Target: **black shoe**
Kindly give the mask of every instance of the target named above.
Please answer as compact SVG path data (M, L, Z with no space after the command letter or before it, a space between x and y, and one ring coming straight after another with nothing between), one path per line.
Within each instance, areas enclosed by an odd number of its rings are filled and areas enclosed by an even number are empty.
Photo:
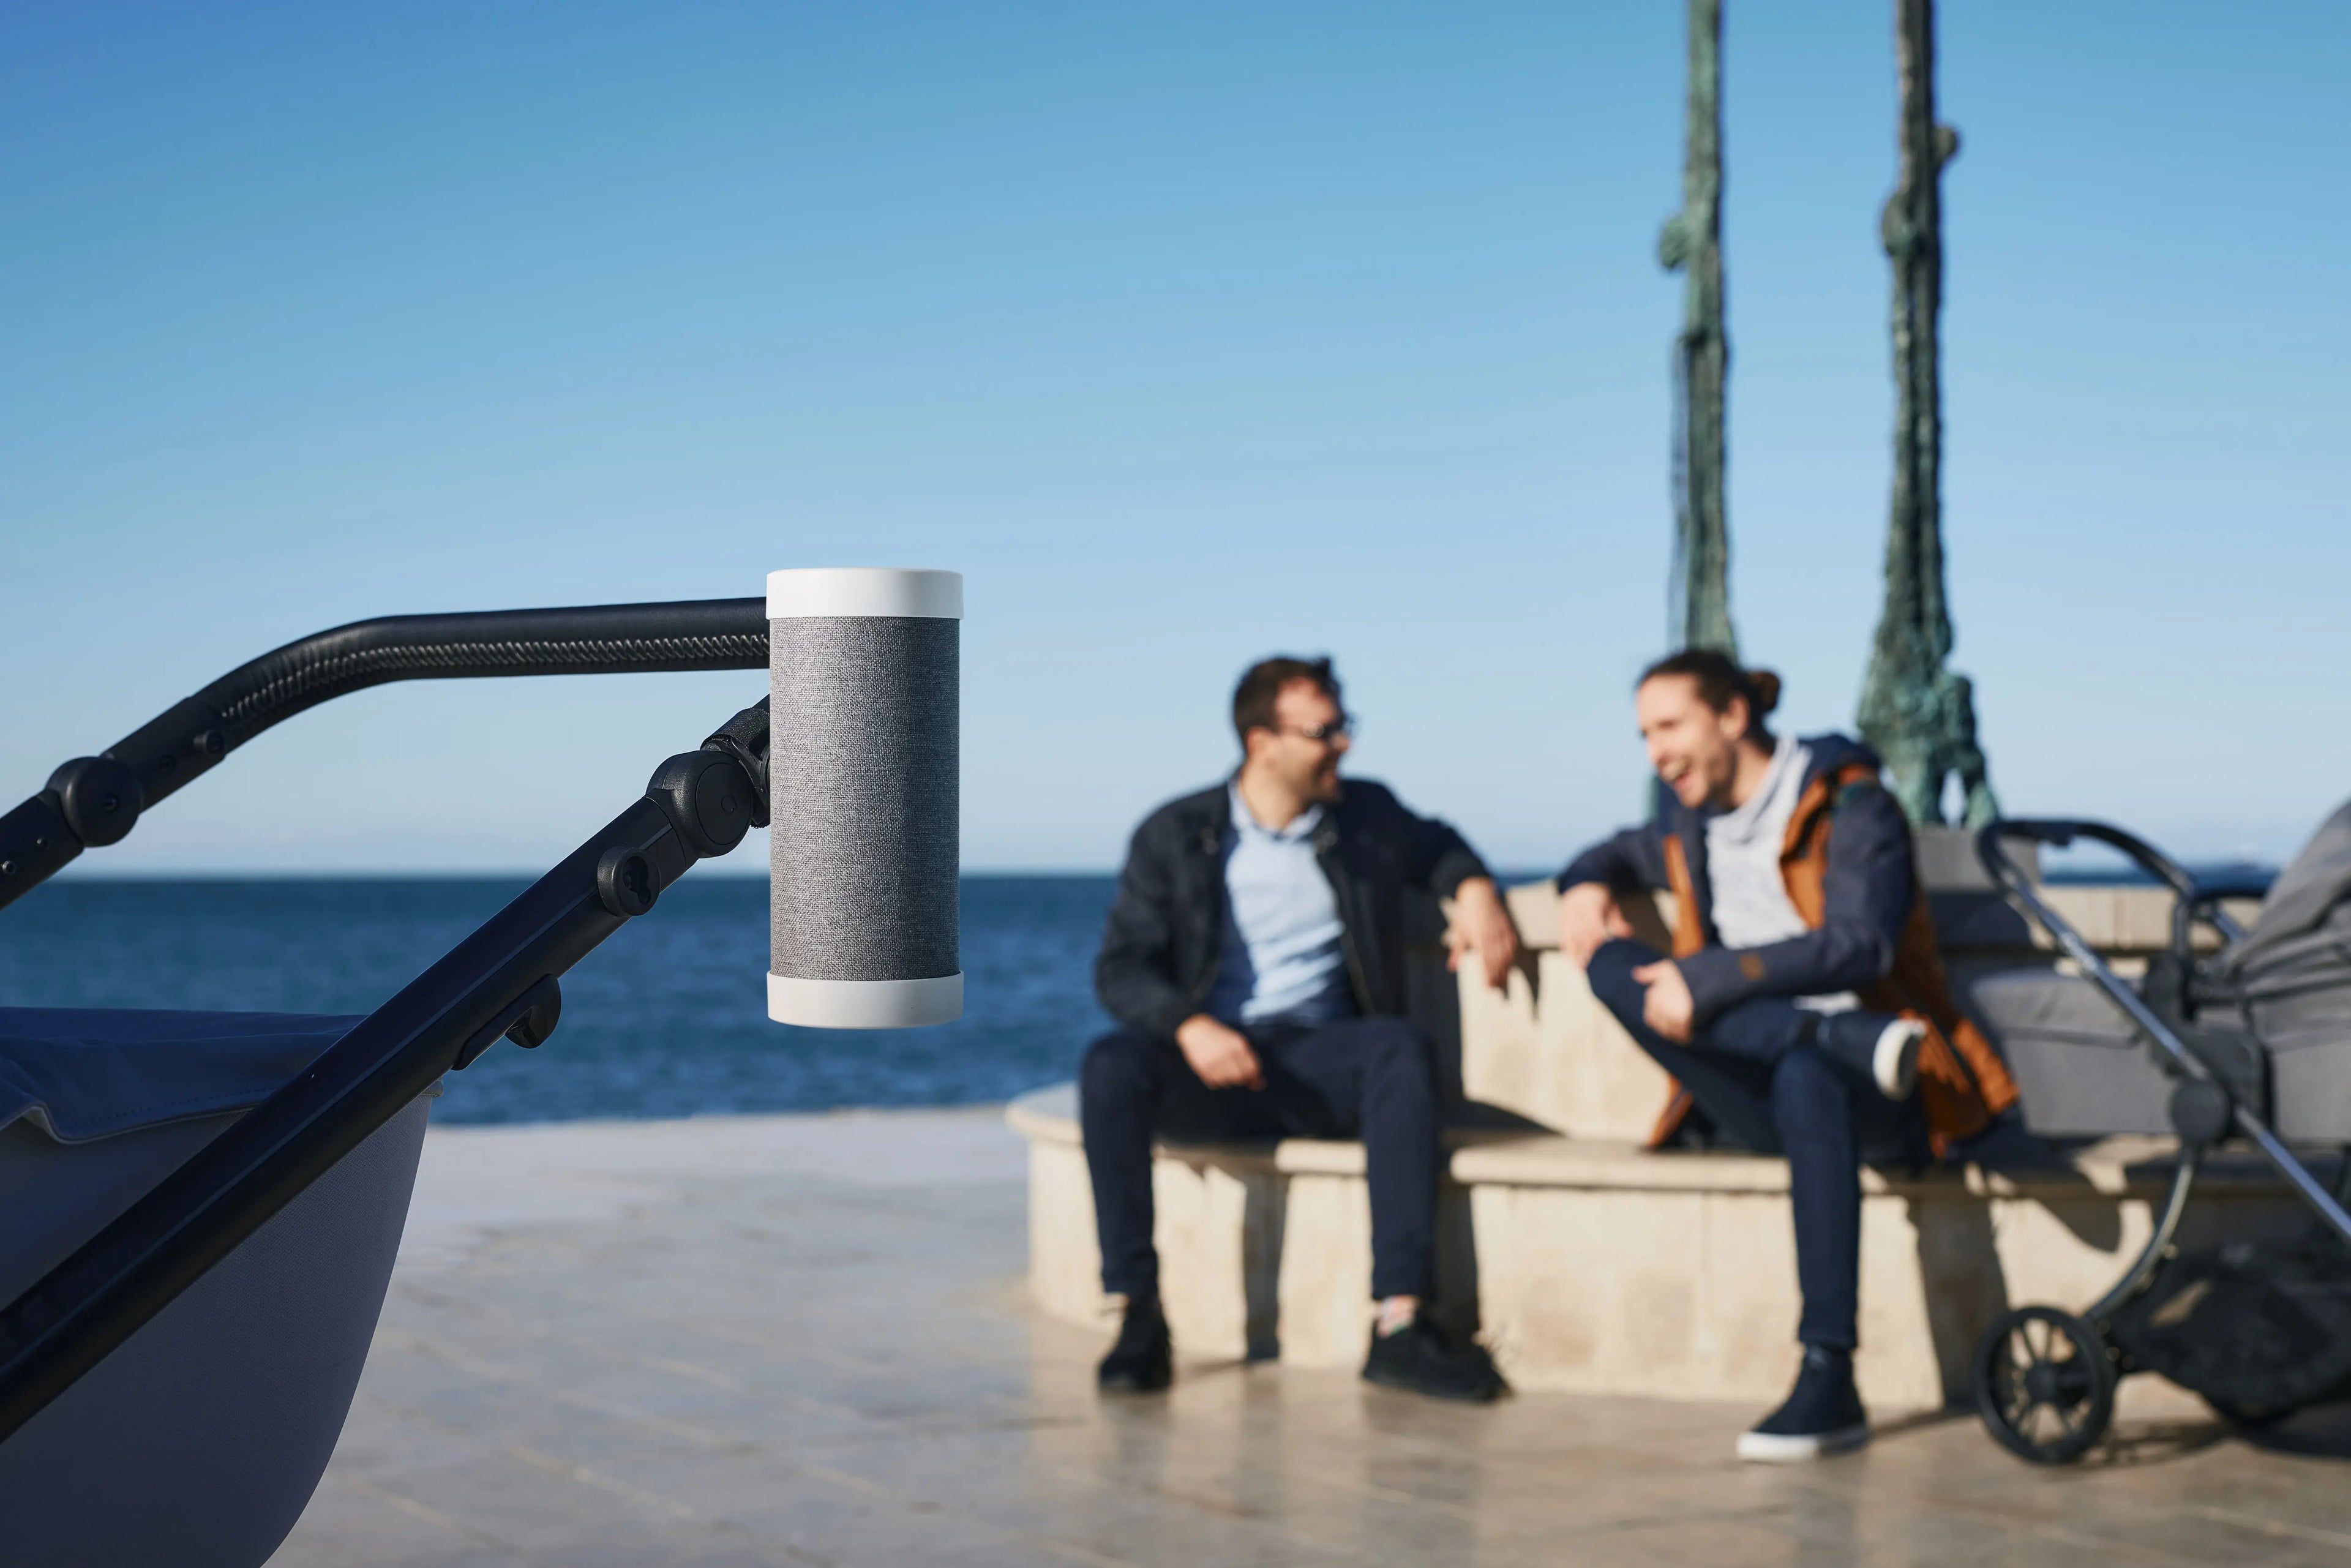
M1855 1385L1849 1352L1808 1345L1793 1390L1782 1405L1737 1440L1737 1456L1743 1460L1769 1463L1802 1462L1855 1448L1868 1442L1871 1432Z
M1404 1327L1385 1335L1374 1331L1362 1376L1370 1383L1434 1397L1476 1403L1490 1402L1508 1389L1487 1351L1473 1343L1455 1343L1423 1312Z
M1172 1383L1172 1341L1165 1315L1157 1301L1128 1303L1118 1338L1097 1369L1098 1389L1111 1393L1146 1393L1165 1390Z

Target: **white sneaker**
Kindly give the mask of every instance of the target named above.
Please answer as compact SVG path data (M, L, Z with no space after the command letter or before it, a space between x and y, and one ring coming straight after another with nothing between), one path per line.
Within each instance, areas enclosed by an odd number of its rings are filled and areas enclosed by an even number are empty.
M1855 1388L1849 1356L1808 1346L1791 1396L1781 1406L1739 1437L1735 1450L1741 1460L1761 1463L1801 1463L1858 1448L1870 1441L1870 1427Z
M1778 1434L1750 1430L1740 1435L1736 1446L1737 1458L1750 1463L1781 1464L1804 1463L1851 1451L1869 1443L1872 1431L1865 1422L1822 1433Z
M1877 1086L1889 1101L1907 1101L1916 1086L1917 1059L1928 1029L1924 1021L1903 1017L1889 1024L1881 1033L1873 1051L1873 1076Z

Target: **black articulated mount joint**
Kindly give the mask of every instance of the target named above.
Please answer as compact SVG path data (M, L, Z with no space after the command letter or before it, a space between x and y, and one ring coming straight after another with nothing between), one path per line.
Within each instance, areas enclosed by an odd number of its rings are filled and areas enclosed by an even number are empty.
M128 835L143 808L143 793L138 776L126 765L111 757L75 758L57 768L47 781L47 792L56 798L68 827L85 848L110 845Z
M768 752L769 730L769 699L763 696L757 704L739 712L727 724L705 740L703 749L720 751L734 758L742 768L752 787L749 821L752 827L767 827L769 823Z
M502 676L764 669L769 664L765 600L746 598L381 618L345 625L289 643L229 674L131 733L99 757L74 759L57 770L43 791L0 817L0 907L30 891L83 852L120 841L145 811L218 763L233 749L286 718L338 696L394 681ZM765 711L756 725L764 785ZM722 736L744 724L739 714Z
M696 860L724 855L738 846L751 826L766 824L765 796L766 702L743 712L697 750L670 757L654 772L645 792ZM596 873L599 898L611 914L632 917L647 912L672 879L650 857L626 846L615 846L600 858Z
M705 749L671 757L653 773L646 793L663 807L677 829L704 858L725 854L738 845L754 822L756 790L743 766L725 751Z

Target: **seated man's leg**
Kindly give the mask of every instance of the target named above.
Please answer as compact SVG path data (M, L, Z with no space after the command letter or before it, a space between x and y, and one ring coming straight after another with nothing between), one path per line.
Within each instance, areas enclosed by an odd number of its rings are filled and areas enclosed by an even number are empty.
M1079 1111L1082 1143L1092 1185L1104 1291L1135 1301L1155 1300L1158 1291L1151 1170L1153 1134L1168 1072L1158 1058L1170 1045L1136 1031L1120 1030L1095 1040L1084 1057L1079 1078Z
M1778 1153L1781 1145L1771 1114L1769 1064L1750 1058L1714 1051L1703 1034L1698 1046L1686 1046L1666 1040L1648 1026L1642 1014L1647 988L1633 977L1633 970L1663 958L1654 948L1629 939L1615 939L1603 945L1594 954L1585 972L1592 989L1640 1048L1688 1090L1717 1130L1740 1146L1761 1153Z
M1798 1335L1804 1348L1797 1377L1787 1400L1740 1437L1736 1450L1742 1459L1776 1462L1802 1461L1852 1448L1869 1440L1870 1429L1855 1382L1851 1354L1856 1343L1860 1207L1856 1100L1868 1098L1866 1091L1819 1053L1803 1051L1788 1053L1773 1070L1772 1108L1787 1154L1802 1308Z
M1364 1144L1374 1256L1373 1295L1384 1304L1363 1372L1368 1381L1433 1396L1481 1403L1496 1397L1506 1386L1484 1349L1447 1333L1425 1307L1436 1290L1436 1204L1442 1161L1434 1050L1424 1034L1400 1018L1369 1018L1338 1021L1263 1049L1269 1094L1295 1108L1295 1132L1315 1136L1360 1136Z
M1172 1341L1159 1299L1158 1260L1154 1244L1153 1148L1155 1132L1178 1130L1193 1136L1262 1135L1280 1131L1280 1119L1268 1093L1238 1088L1211 1089L1199 1079L1173 1040L1124 1030L1096 1040L1086 1054L1080 1074L1080 1119L1095 1206L1104 1291L1127 1298L1118 1339L1097 1368L1097 1385L1107 1393L1151 1393L1166 1388L1172 1379Z
M1681 1080L1720 1128L1763 1152L1784 1152L1789 1161L1802 1312L1798 1336L1806 1347L1804 1363L1790 1398L1739 1440L1742 1458L1782 1460L1813 1458L1866 1441L1868 1428L1853 1382L1850 1354L1856 1341L1859 1206L1855 1080L1814 1050L1802 1049L1803 1019L1789 1019L1793 1004L1748 1003L1724 1013L1699 1031L1692 1047L1679 1047L1657 1035L1640 1018L1646 988L1631 977L1632 968L1655 960L1654 951L1630 942L1611 942L1596 953L1589 970L1593 990L1647 1053ZM1896 1106L1873 1099L1872 1117L1898 1115Z
M1771 1066L1790 1052L1801 1050L1820 1053L1860 1083L1898 1102L1907 1098L1923 1026L1892 1014L1861 1010L1824 1014L1782 996L1751 998L1722 1011L1704 1024L1692 1042L1693 1049ZM1631 977L1632 969L1660 959L1654 950L1629 939L1606 943L1594 956L1589 973L1594 991L1653 1056L1657 1038L1639 1025L1646 988ZM1688 1085L1704 1101L1695 1082Z
M1772 1113L1790 1167L1792 1205L1802 1311L1798 1337L1803 1343L1849 1351L1856 1347L1860 1210L1859 1172L1864 1147L1910 1152L1917 1145L1905 1107L1890 1104L1823 1054L1793 1051L1775 1068L1771 1087Z
M1213 1132L1223 1110L1242 1111L1239 1102L1258 1098L1244 1090L1210 1091L1193 1072L1172 1040L1123 1029L1095 1040L1083 1059L1079 1080L1080 1124L1093 1195L1104 1291L1137 1301L1153 1301L1158 1295L1158 1265L1154 1241L1152 1152L1155 1134L1168 1120L1181 1121L1188 1131Z
M1630 978L1633 968L1657 960L1653 948L1619 939L1596 952L1588 971L1593 990L1645 1051L1685 1083L1718 1125L1763 1152L1783 1153L1789 1160L1800 1285L1805 1303L1799 1336L1804 1343L1850 1350L1855 1343L1859 1211L1858 1163L1853 1086L1844 1073L1814 1051L1794 1049L1803 1019L1792 1003L1750 1002L1730 1009L1701 1030L1690 1046L1676 1045L1650 1030L1640 1016L1646 988ZM1768 1079L1756 1080L1756 1067L1768 1069Z
M1435 1214L1440 1155L1434 1051L1423 1034L1405 1019L1381 1017L1341 1020L1273 1043L1263 1052L1269 1095L1287 1112L1285 1132L1312 1137L1360 1137L1364 1144L1374 1250L1373 1297L1428 1297L1435 1285Z
M1772 1114L1790 1168L1791 1197L1802 1312L1797 1337L1804 1343L1850 1352L1856 1344L1860 1207L1858 1144L1854 1086L1834 1066L1812 1051L1789 1054L1775 1067L1771 1087Z

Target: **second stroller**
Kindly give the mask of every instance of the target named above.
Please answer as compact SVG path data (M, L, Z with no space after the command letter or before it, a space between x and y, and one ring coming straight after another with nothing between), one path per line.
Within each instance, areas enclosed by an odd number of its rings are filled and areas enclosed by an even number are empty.
M2079 1457L2105 1431L2119 1375L2151 1369L2196 1392L2231 1420L2260 1425L2341 1390L2351 1378L2351 1191L2327 1189L2287 1145L2351 1147L2351 803L2344 805L2273 883L2250 930L2221 906L2245 888L2201 882L2149 844L2104 823L2003 820L1979 835L1979 855L2005 894L2048 932L2079 973L2037 970L1991 976L1973 988L1976 1012L2001 1044L2020 1083L2027 1128L2048 1137L2171 1134L2179 1140L2168 1194L2142 1253L2111 1291L2079 1316L2038 1304L2009 1312L1982 1340L1975 1364L1978 1409L1993 1437L2024 1458L2053 1464ZM2175 894L2171 940L2136 985L2125 980L2064 918L2003 850L2003 839L2064 845L2084 838L2117 848ZM2187 1255L2176 1246L2179 1221L2207 1150L2226 1139L2251 1143L2321 1221L2311 1237L2289 1243L2240 1238ZM2218 933L2218 951L2198 951L2203 928Z

